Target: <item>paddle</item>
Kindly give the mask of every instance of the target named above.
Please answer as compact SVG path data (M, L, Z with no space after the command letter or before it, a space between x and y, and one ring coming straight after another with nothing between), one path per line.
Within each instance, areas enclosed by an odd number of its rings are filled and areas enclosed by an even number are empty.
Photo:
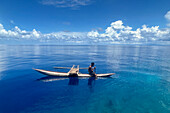
M71 69L71 67L54 67L52 68L59 69ZM78 68L81 69L89 69L87 68Z
M52 68L59 69L71 69L71 67L54 67Z
M87 68L78 68L81 69L89 69Z

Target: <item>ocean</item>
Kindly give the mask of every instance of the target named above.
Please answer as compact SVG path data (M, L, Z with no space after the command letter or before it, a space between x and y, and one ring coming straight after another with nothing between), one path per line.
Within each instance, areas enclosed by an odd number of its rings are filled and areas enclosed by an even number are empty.
M76 45L57 45L59 46L51 45L0 45L0 113L169 113L170 111L170 46L148 45ZM72 77L68 78L54 77L48 77L33 70L32 68L45 69L45 70L67 72L70 70L66 69L55 69L52 67L72 67L72 65L79 65L80 67L88 67L91 62L95 62L96 69L96 73L117 73L110 77L100 78L94 79L93 77L87 78L82 78ZM88 73L88 70L80 70L81 73Z

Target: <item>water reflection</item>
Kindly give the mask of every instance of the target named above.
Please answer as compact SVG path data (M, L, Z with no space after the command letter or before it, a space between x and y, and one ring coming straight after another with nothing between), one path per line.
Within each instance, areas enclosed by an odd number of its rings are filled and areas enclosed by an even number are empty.
M90 91L93 91L94 81L98 79L95 79L95 77L88 77L90 78L84 77L56 77L46 76L48 77L43 77L39 79L37 79L37 81L48 82L56 81L63 80L68 80L69 78L68 85L72 85L77 86L79 85L79 79L88 79L88 84Z
M79 84L79 80L78 77L69 77L69 81L68 85L78 85Z
M93 89L94 84L95 86L95 80L97 80L97 78L95 77L90 77L88 80L88 85L91 92L95 91Z
M77 86L79 85L79 81L83 79L86 79L87 80L87 84L90 90L93 91L93 87L95 86L95 81L101 79L110 79L114 77L96 77L98 78L94 77L88 77L90 78L86 77L59 77L45 76L47 77L43 77L36 80L38 81L47 82L51 82L63 80L68 80L68 85L72 85Z
M65 80L70 78L66 77L57 77L47 76L45 77L44 77L37 79L37 81L48 82L56 81L61 80Z
M68 83L68 85L79 85L79 79L87 79L87 77L59 77L45 76L47 77L43 77L36 80L39 81L46 82L50 82L62 80L69 80ZM92 78L91 76L89 79Z

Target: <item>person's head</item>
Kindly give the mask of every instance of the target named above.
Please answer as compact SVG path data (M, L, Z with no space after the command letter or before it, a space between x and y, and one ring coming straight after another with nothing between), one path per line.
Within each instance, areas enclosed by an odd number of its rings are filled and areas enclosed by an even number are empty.
M91 64L92 68L93 67L95 63L93 61Z

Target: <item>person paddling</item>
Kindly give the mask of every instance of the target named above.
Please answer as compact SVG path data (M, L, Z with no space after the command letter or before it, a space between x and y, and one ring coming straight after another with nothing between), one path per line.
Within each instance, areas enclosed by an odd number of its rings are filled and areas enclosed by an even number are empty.
M97 77L97 74L93 71L97 68L95 66L94 68L94 63L93 61L89 67L88 66L88 71L91 76Z

